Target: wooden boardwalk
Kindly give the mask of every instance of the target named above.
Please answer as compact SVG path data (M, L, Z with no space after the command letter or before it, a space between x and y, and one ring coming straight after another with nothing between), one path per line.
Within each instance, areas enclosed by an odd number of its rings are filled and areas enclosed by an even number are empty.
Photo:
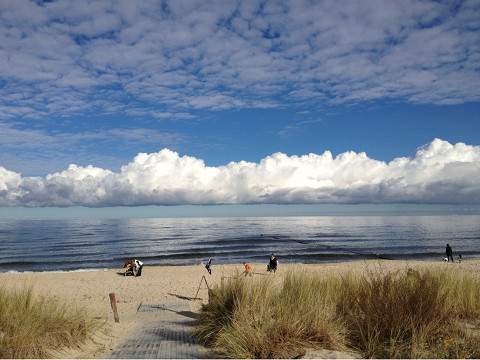
M213 357L209 350L197 343L195 339L192 335L192 326L196 318L196 314L190 311L189 303L185 301L179 301L175 302L162 304L141 304L136 314L144 324L141 329L132 334L126 341L119 346L110 354L109 358L152 358L163 359L168 358L172 359L179 358L185 359L204 358L209 358Z

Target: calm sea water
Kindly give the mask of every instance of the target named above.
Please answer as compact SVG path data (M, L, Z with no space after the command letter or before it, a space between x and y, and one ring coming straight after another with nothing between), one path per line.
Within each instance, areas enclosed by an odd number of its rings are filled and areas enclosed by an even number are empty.
M0 257L1 271L41 271L120 267L126 258L135 257L143 260L146 265L157 264L195 264L212 257L215 263L232 263L244 261L256 261L265 262L270 252L277 254L281 262L294 262L309 263L382 257L394 259L442 259L446 242L450 243L456 253L461 253L464 258L480 256L480 215L441 215L437 216L369 216L263 217L208 218L88 220L84 219L40 220L10 220L0 219Z

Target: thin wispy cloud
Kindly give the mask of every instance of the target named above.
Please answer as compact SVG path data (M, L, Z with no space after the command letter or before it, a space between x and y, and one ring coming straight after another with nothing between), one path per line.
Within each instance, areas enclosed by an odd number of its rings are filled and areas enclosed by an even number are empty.
M277 107L310 104L352 104L380 100L399 100L409 103L456 104L480 100L480 43L478 33L480 6L478 1L447 2L403 1L320 1L169 1L42 1L7 0L0 2L0 117L5 119L38 118L89 113L122 114L133 117L136 110L159 120L192 118L194 111Z
M162 144L167 145L186 141L180 134L157 131L151 129L139 128L116 128L103 130L79 132L75 133L64 132L51 134L41 130L23 129L0 123L0 143L2 147L19 148L24 149L30 147L55 147L76 146L83 144L89 141L123 141L123 145L136 142Z
M403 157L394 159L388 163L370 158L365 153L345 152L334 157L330 151L319 154L309 154L301 156L291 156L281 153L273 154L256 163L242 161L216 167L207 166L203 160L164 149L156 153L141 153L117 172L98 167L71 165L66 170L50 174L44 177L24 177L0 166L0 206L65 206L80 205L94 207L122 205L230 204L273 203L280 204L311 203L480 203L480 146L472 146L461 143L453 144L437 139L429 144L420 148L413 158Z
M11 166L17 171L26 171L30 173L43 174L61 169L68 163L97 164L121 165L122 159L117 155L120 150L136 154L141 148L150 147L156 149L167 146L173 148L192 140L185 135L178 133L138 127L132 128L111 128L72 132L68 131L50 131L14 126L10 124L0 122L0 166Z
M278 135L285 136L287 136L293 133L309 127L311 125L324 123L322 119L305 119L307 120L302 120L291 123L285 126L281 129L278 131Z

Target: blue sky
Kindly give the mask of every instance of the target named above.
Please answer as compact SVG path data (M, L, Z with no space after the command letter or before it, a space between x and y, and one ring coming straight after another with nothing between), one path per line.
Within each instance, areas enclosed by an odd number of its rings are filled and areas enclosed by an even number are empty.
M480 192L469 183L459 184L458 167L469 176L478 172L480 136L480 5L478 1L221 1L20 1L0 1L0 205L89 206L207 203L427 202L440 203L480 201ZM290 157L317 154L319 159L328 150L334 156L354 152L350 165L341 165L345 158L314 168L307 158L297 161ZM143 163L135 160L138 153L153 154L148 158L158 169L140 184ZM234 179L218 190L209 173L222 173L229 162L236 164L221 177ZM184 178L185 170L191 168L184 154L207 166ZM238 179L243 160L256 166L240 186ZM262 167L262 160L278 152L288 157L273 160L278 168ZM400 170L388 162L402 156L412 160ZM130 200L112 201L115 190ZM177 153L177 157L159 152L165 147ZM122 166L132 168L132 173L122 173ZM365 151L369 164L360 161ZM161 176L168 167L171 178ZM95 200L84 195L96 191ZM85 189L87 176L93 188ZM71 163L78 167L64 173ZM295 170L284 169L293 161ZM350 166L355 167L356 175L349 174ZM83 168L93 164L95 171ZM276 176L287 178L282 184Z

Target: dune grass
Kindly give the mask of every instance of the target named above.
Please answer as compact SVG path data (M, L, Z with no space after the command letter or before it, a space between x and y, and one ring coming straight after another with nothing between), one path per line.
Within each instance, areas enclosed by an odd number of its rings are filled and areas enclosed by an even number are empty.
M85 310L79 309L52 299L35 297L31 288L24 288L17 290L8 290L0 287L0 358L43 358L52 357L59 351L67 348L80 346L93 332L101 327L101 323L88 315Z
M269 281L254 281L238 277L217 288L212 291L210 301L202 310L200 324L197 329L197 334L207 344L223 350L225 355L240 358L264 358L295 357L302 354L304 346L320 343L325 348L337 348L342 346L344 336L341 325L335 318L333 304L329 299L332 289L322 285L323 281L311 276L303 276L301 281L291 274L286 277L283 287L277 288ZM330 281L329 286L336 286ZM314 292L310 289L319 290Z
M201 341L221 351L224 356L235 358L290 358L304 355L306 348L321 348L342 351L352 349L366 357L387 358L437 358L480 357L480 337L475 329L480 315L480 279L458 269L413 270L409 269L388 272L377 269L360 273L352 273L327 277L309 272L288 272L281 281L273 281L274 277L258 279L235 278L211 290L210 303L203 306L196 333Z
M480 281L463 271L441 270L423 270L417 271L412 269L388 273L375 271L363 276L353 276L347 281L343 281L337 300L337 314L345 323L350 344L361 351L365 357L396 358L459 358L480 356L480 338L476 337L465 330L465 321L477 322L480 309Z

